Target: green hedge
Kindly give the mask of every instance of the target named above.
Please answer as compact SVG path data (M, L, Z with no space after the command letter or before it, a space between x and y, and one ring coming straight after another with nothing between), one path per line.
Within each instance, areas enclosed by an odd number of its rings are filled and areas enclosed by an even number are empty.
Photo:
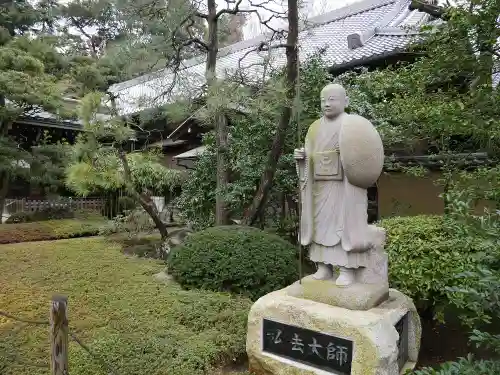
M70 219L75 217L73 212L67 207L49 207L44 209L36 211L30 212L21 212L12 214L6 221L6 224L22 223L44 221L51 220Z
M379 224L387 230L387 237L386 250L389 256L389 275L391 287L398 289L413 298L420 311L431 310L438 313L443 307L448 306L447 287L460 286L460 280L455 275L474 268L477 263L477 254L487 249L489 245L479 238L466 237L450 230L456 222L447 222L442 216L414 216L412 217L396 217L382 220Z
M104 221L95 218L91 220L80 220L76 219L44 221L40 222L12 224L4 224L0 225L0 244L37 241L51 240L71 238L97 235L101 226L103 225Z
M270 292L284 287L297 280L297 255L296 248L280 237L255 228L236 226L223 226L206 229L188 236L184 244L173 248L168 259L168 270L183 287L190 288L200 288L217 291L226 291L242 294L255 299Z

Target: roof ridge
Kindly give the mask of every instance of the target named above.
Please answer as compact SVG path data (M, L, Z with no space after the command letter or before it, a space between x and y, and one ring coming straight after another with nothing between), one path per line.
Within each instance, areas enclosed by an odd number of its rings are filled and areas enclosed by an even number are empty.
M351 16L394 3L402 2L407 2L407 0L365 0L350 4L323 14L317 15L302 23L300 32L343 19ZM218 59L231 54L256 45L265 40L271 34L267 33L263 33L253 38L234 43L219 50L217 57ZM132 86L149 81L162 75L170 73L170 68L163 68L153 72L144 74L126 81L115 84L110 87L110 91L121 91ZM205 54L201 54L182 61L182 70L186 69L192 66L202 63L206 58Z
M386 27L387 26L396 20L405 16L406 16L407 12L406 11L411 0L395 0L392 10L384 15L382 15L363 30L358 30L351 34L347 36L348 48L355 49L363 46L377 33L377 29Z
M311 18L309 21L314 24L312 27L318 26L329 23L337 21L361 13L393 3L400 1L401 0L365 0L350 4L345 6Z

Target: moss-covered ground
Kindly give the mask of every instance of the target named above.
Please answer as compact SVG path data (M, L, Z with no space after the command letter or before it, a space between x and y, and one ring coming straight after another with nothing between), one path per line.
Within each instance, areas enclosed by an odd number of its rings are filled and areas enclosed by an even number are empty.
M124 256L118 243L108 242L100 237L67 240L0 245L0 310L28 319L48 321L49 302L53 293L68 296L68 314L70 331L81 339L94 353L96 357L89 356L78 344L70 342L69 373L73 375L103 375L111 373L118 375L177 375L220 374L220 368L240 358L245 353L246 319L251 302L244 298L206 291L184 291L174 282L162 283L153 278L164 266L161 262ZM0 316L0 375L32 375L49 374L49 350L48 327L24 324ZM97 358L103 359L111 369L106 368Z

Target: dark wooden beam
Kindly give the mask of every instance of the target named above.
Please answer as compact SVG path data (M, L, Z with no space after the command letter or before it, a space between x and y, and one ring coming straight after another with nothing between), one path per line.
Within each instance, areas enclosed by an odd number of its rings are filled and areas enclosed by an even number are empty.
M409 9L412 10L418 10L418 11L426 13L436 18L440 18L444 20L448 18L445 10L443 7L428 3L429 2L418 0L412 0L411 4L409 5Z
M453 166L460 169L472 169L484 166L497 165L497 159L490 157L486 152L479 152L477 153L459 153L451 155L425 155L403 156L386 156L384 167L385 172L396 172L400 170L404 167L422 167L433 170L441 170L444 165Z

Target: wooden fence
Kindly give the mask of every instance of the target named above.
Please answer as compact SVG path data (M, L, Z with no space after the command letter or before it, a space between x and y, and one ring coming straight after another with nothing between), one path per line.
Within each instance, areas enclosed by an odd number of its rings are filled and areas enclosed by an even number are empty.
M70 210L101 211L103 208L105 203L104 199L98 198L60 198L52 200L42 200L20 199L7 199L5 205L4 211L10 214L25 212L30 212L41 211L50 208L66 208Z

